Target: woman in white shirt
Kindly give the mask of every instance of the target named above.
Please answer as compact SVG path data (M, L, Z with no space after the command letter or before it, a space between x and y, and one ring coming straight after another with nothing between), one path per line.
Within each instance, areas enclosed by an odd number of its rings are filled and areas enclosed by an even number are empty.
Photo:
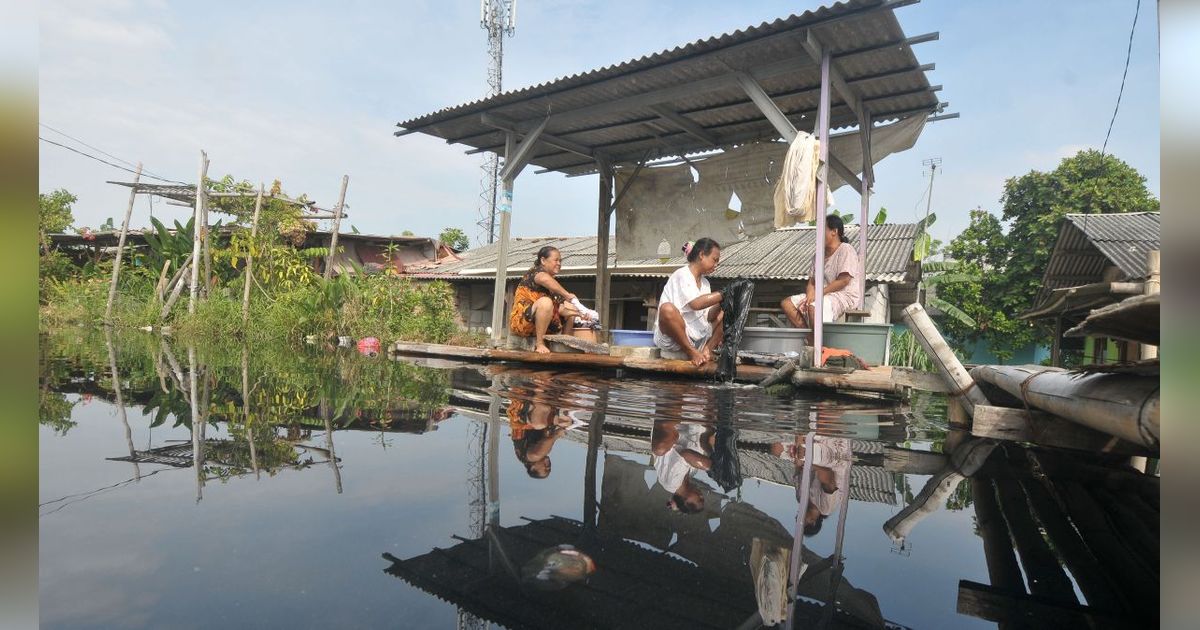
M666 358L688 358L697 368L712 360L714 350L721 342L723 335L722 325L721 292L712 292L707 277L716 267L720 258L720 245L712 239L706 237L686 244L682 247L689 264L675 271L668 280L660 297L654 328L654 341Z

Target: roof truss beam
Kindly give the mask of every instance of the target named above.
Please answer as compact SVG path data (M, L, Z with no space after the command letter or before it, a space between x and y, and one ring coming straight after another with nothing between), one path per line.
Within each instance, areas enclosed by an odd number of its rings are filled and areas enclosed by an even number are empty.
M507 155L511 155L511 159L506 158L504 165L500 173L501 181L512 181L528 163L533 156L533 148L539 140L552 117L548 115L534 130L527 134L513 152L506 152Z
M717 137L700 125L666 105L662 104L652 105L651 109L661 117L696 138L711 145L719 145L720 143Z
M852 89L839 71L830 62L829 73L830 84L841 96L846 105L850 108L857 118L862 119L867 115L861 99L856 92ZM807 31L802 45L816 63L820 63L824 53L824 48L817 39L814 33L811 29Z
M531 125L523 125L497 114L484 112L481 116L481 122L486 125L502 131L523 136L529 134ZM543 143L571 153L590 158L596 157L594 151L584 145L549 134L543 131L538 140Z

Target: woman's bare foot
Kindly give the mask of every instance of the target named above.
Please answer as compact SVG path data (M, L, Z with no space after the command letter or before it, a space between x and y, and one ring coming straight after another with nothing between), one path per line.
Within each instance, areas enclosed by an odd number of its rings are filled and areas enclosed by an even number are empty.
M547 354L551 352L547 346L543 343L544 344L538 344L535 348L535 352L541 354Z
M700 367L707 363L709 359L706 354L695 350L691 350L689 354L690 354L691 361L694 366Z
M705 346L702 351L702 354L706 362L714 360L714 355L712 347Z

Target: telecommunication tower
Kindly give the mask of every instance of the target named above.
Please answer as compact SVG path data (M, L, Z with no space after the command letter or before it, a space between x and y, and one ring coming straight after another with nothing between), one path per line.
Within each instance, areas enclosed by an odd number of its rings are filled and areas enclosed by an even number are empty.
M489 61L488 72L488 97L495 96L501 92L502 84L503 42L505 36L513 36L515 32L516 14L516 0L481 0L481 27L487 32ZM484 231L480 242L494 243L496 230L496 208L499 186L498 178L500 165L498 154L488 154L482 167L482 171L478 226Z

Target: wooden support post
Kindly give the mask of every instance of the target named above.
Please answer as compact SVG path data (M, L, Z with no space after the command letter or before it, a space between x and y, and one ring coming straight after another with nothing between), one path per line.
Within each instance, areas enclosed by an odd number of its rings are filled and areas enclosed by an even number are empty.
M104 319L106 324L111 323L112 310L116 296L121 263L131 215L137 192L137 186L139 182L143 164L139 162L136 168L133 185L130 189L129 199L119 233L117 249L113 265L112 277L107 300Z
M165 321L168 316L181 295L183 287L190 284L189 275L194 277L194 273L195 265L191 264L189 256L189 261L184 264L180 269L180 273L169 296L164 304L160 314L160 321Z
M823 340L823 314L825 243L825 221L828 185L829 137L831 86L831 57L829 51L823 51L820 60L820 92L818 109L817 128L819 143L815 208L816 229L814 230L815 246L815 257L812 273L814 288L813 321L811 322L813 331L813 367L821 367Z
M612 212L613 172L610 164L602 160L598 164L599 176L598 213L595 302L597 311L600 315L601 323L606 329L611 328L610 315L611 280L608 266L609 240Z
M873 177L873 164L870 143L873 121L869 113L865 111L859 119L859 133L863 156L860 198L860 225L858 249L859 259L859 275L858 279L860 296L859 309L865 308L866 281L865 276L867 258L868 232L870 224L870 204L871 188L874 182Z
M1006 524L997 501L994 488L990 480L976 478L970 480L977 525L980 535L983 540L985 559L991 584L1011 593L1026 593L1021 571L1017 562Z
M904 309L902 313L903 319L913 336L921 345L927 354L932 359L943 379L950 388L952 394L958 395L960 401L969 414L973 415L975 405L986 405L990 402L976 386L975 382L938 331L936 326L920 303L914 303Z
M247 252L244 280L242 311L242 317L243 333L248 323L250 295L253 281L253 257L254 244L257 238L257 229L263 201L264 187L260 181L260 187L256 197L255 208L252 219L251 236L251 245Z
M1147 261L1148 276L1144 286L1144 293L1148 295L1157 295L1160 291L1160 268L1161 266L1159 249L1148 252ZM1154 359L1158 358L1158 346L1144 344L1140 344L1140 359L1145 360Z
M500 216L500 237L498 241L492 312L491 341L493 346L499 346L503 338L505 313L505 292L507 280L508 255L513 189L513 178L502 179L498 212ZM509 161L515 156L516 150L515 135L511 132L506 134L506 169ZM532 140L527 136L526 142Z
M334 214L329 254L327 258L324 273L324 280L328 281L331 277L335 258L341 218L343 214L344 201L348 184L348 175L344 175L342 181L337 204L334 211Z
M1029 504L1018 482L1011 479L996 479L999 500L1012 537L1026 574L1030 593L1049 598L1060 603L1079 603L1070 580L1065 573L1058 559L1042 537L1039 526L1032 517Z
M1062 556L1089 605L1100 610L1119 611L1125 609L1125 595L1108 577L1105 570L1081 538L1060 507L1041 483L1031 480L1025 480L1020 483L1037 518L1044 528L1052 545Z
M1055 367L1061 367L1061 342L1063 334L1063 317L1060 315L1054 319L1054 328L1051 351L1051 365Z
M201 258L202 233L201 224L205 219L203 212L203 207L205 203L205 182L209 161L205 152L201 150L201 157L195 197L193 248L191 259L196 264L192 264L188 310L190 314L194 314L196 305L197 293L199 282L199 262Z

